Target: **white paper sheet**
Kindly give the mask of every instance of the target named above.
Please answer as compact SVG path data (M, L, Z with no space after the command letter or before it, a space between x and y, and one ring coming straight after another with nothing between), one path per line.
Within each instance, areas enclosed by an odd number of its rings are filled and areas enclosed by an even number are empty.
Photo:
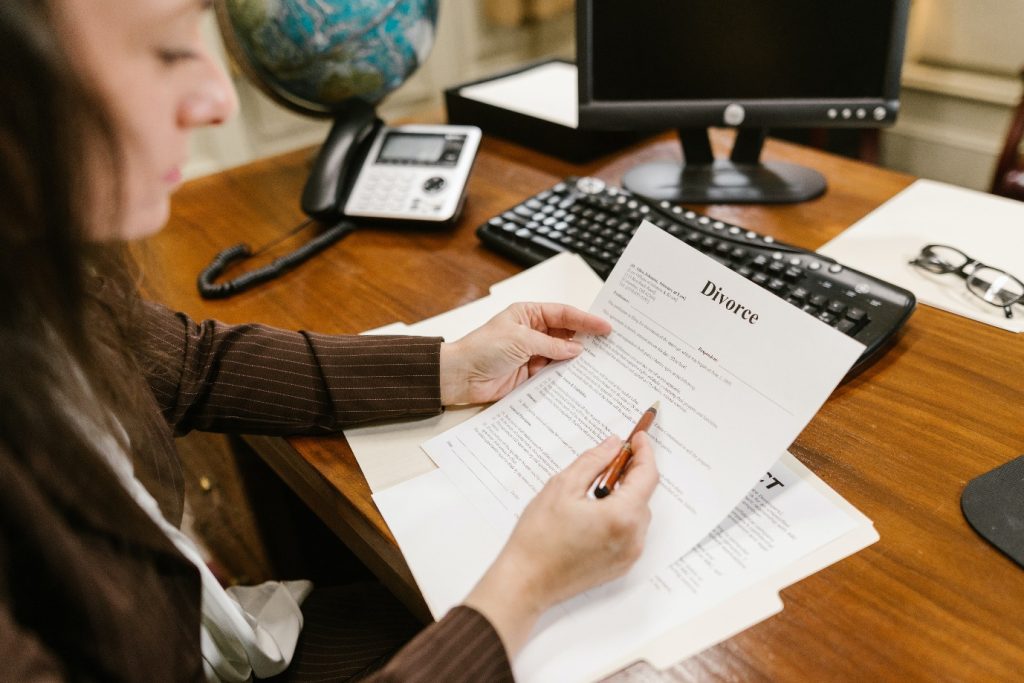
M555 302L569 304L585 310L590 306L602 282L581 257L564 252L494 285L489 296L412 325L397 323L373 330L370 334L405 334L443 337L449 340L455 340L482 325L510 304L521 301ZM447 408L441 415L421 420L389 423L346 429L344 433L371 490L375 492L434 469L435 465L420 447L423 442L458 425L481 410L479 406Z
M513 665L518 681L592 681L642 657L661 667L713 644L777 611L781 606L776 591L804 574L786 571L808 557L815 571L864 546L864 534L877 538L869 522L787 453L772 467L771 475L752 489L733 513L691 552L682 556L646 583L628 589L620 583L600 588L557 607L547 615ZM504 541L475 512L472 503L437 470L373 495L374 499L396 537L432 613L438 618L463 599L499 552ZM853 548L836 543L853 536L862 540ZM829 555L815 552L830 547Z
M919 180L820 248L820 252L848 266L909 289L923 303L1013 332L1024 332L1024 306L1018 306L1014 317L1007 320L1002 309L990 305L968 292L964 280L953 274L940 275L932 274L909 264L927 244L945 244L959 249L974 258L1024 280L1024 203L929 180Z
M578 126L577 87L577 69L575 65L561 62L550 62L518 73L461 88L459 94L463 97L572 128Z
M526 505L552 475L568 466L577 455L610 434L626 435L645 408L658 399L662 406L650 433L662 480L651 501L652 521L644 552L622 583L627 587L642 583L700 540L719 523L800 432L861 353L864 346L811 317L645 221L635 235L590 310L613 321L611 336L584 339L584 353L574 360L553 365L485 411L424 444L424 449L502 537L509 534Z

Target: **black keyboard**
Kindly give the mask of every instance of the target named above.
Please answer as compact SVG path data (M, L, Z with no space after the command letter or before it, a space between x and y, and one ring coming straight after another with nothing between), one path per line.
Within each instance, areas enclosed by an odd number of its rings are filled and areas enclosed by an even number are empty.
M917 303L912 292L847 267L827 257L663 201L651 200L608 185L598 178L569 178L493 218L476 230L483 244L523 264L532 265L561 252L575 252L584 258L603 279L607 277L643 218L649 221L820 320L857 339L867 347L853 370L859 370L880 355L911 315Z

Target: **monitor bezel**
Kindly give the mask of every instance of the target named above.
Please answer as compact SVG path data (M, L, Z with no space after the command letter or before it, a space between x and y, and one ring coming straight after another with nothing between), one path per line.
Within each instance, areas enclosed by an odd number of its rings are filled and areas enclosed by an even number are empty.
M840 127L853 128L889 126L895 123L899 110L900 82L909 16L910 0L894 0L895 4L882 96L875 98L811 98L663 100L601 101L593 98L592 35L591 30L593 0L577 0L576 34L577 38L578 100L579 127L584 128L622 130L660 130L685 127L755 127L778 128L811 127Z

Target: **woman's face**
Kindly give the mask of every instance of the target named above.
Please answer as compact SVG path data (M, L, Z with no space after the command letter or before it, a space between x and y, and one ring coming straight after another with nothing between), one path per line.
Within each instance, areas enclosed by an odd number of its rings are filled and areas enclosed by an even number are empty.
M211 0L54 0L73 59L104 99L116 126L122 149L122 201L117 208L119 219L115 226L98 219L90 237L97 240L139 238L158 232L168 219L170 194L181 183L181 169L187 157L189 135L193 128L222 122L233 114L238 104L231 82L201 37L201 23ZM103 178L94 183L100 196L112 196Z

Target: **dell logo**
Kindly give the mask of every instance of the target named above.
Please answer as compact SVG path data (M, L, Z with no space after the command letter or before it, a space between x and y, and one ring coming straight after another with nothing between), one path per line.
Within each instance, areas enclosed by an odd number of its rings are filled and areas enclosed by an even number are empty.
M733 103L726 106L723 117L724 123L730 126L738 126L744 121L745 115L745 110L740 104Z

